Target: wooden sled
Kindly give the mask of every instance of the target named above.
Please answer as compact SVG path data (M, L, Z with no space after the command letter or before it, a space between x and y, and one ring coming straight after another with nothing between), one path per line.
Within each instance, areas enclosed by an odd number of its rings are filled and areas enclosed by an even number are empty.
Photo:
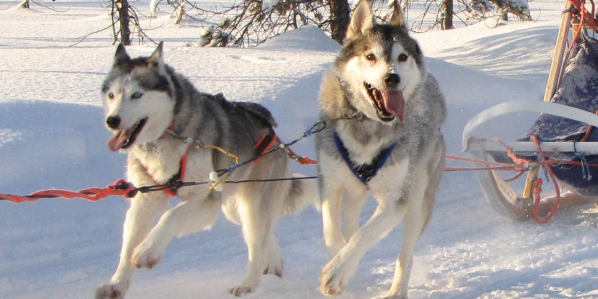
M546 223L555 213L557 209L598 202L598 171L596 178L596 190L592 185L585 189L575 188L568 186L568 177L563 181L556 179L558 183L553 195L540 199L534 191L537 185L539 173L543 168L552 173L553 166L546 165L539 162L540 158L519 166L525 168L527 174L522 192L517 192L510 184L515 184L502 178L498 171L488 166L487 162L497 162L496 156L505 156L510 149L513 163L517 158L513 154L518 156L535 155L547 155L552 158L562 156L579 157L585 161L585 157L596 157L598 163L598 142L578 141L552 141L536 143L531 141L518 141L505 145L500 142L472 136L474 129L489 120L510 113L524 111L538 112L544 115L552 115L580 122L589 127L598 127L598 117L596 113L552 102L563 79L568 58L568 54L571 48L567 49L567 43L578 39L578 35L569 32L586 30L584 25L590 24L595 29L596 20L592 16L593 12L585 15L582 29L577 31L580 24L580 14L573 15L572 11L583 12L584 5L576 0L567 2L562 18L543 102L531 103L513 102L503 103L484 110L469 121L464 129L462 143L463 151L468 153L473 159L479 161L476 166L487 169L476 172L485 198L495 210L501 214L520 220L534 219L540 223ZM595 163L581 163L583 169L593 167ZM560 195L561 187L571 187L570 190ZM560 178L564 178L561 170Z

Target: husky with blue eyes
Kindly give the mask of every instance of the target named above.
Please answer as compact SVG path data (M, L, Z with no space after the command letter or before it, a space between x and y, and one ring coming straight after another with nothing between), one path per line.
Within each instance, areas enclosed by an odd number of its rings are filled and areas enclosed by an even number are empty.
M130 58L123 46L118 46L112 67L101 89L106 111L105 125L114 135L107 141L110 151L122 151L128 153L127 177L136 187L173 183L184 181L208 181L211 172L228 168L237 162L227 154L237 156L241 162L256 158L281 143L273 131L276 124L270 112L257 103L227 101L221 94L213 95L199 92L188 80L163 62L161 43L150 57ZM96 298L124 299L137 268L152 268L160 261L169 242L174 238L211 228L222 210L228 219L242 226L243 234L248 247L249 264L245 279L237 286L231 288L230 293L237 297L254 292L260 283L263 274L282 276L283 264L274 230L276 222L286 213L301 210L309 201L317 202L316 186L305 180L281 181L266 180L291 177L288 155L281 149L239 168L229 177L233 181L248 180L254 182L239 184L223 184L220 192L203 185L146 193L139 192L132 200L124 222L123 241L119 264L111 280L96 291ZM169 196L176 196L182 201L168 210ZM222 178L210 178L219 182Z

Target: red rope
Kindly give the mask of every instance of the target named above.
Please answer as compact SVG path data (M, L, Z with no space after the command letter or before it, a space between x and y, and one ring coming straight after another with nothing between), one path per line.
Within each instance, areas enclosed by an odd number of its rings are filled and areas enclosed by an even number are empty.
M541 198L542 186L543 180L540 178L537 179L535 188L534 189L534 194L535 196L533 210L533 216L537 223L544 224L551 220L556 213L560 203L561 198L558 183L554 174L548 163L545 155L541 148L540 143L536 136L532 135L531 134L530 138L537 146L539 154L541 158L541 163L545 169L549 174L552 180L555 187L556 197L556 201L551 212L544 219L540 219L539 215L539 210Z
M586 9L585 6L585 0L569 0L575 7L579 12L580 22L580 27L584 27L582 26L586 24L587 21L587 26L589 27L596 32L598 32L598 24L594 18L593 14ZM592 1L592 7L595 5ZM577 35L574 37L577 37L578 33ZM575 38L574 41L575 43Z
M449 155L446 155L446 158L459 161L472 162L472 163L501 167L497 169L503 170L524 171L527 169L524 165L515 163L507 163L479 160L467 158ZM480 170L476 168L475 169L469 168L454 168L448 167L444 170L471 170L469 169L476 170ZM484 168L487 169L493 169L491 168Z
M291 150L291 148L287 147L289 157L302 165L313 165L317 164L317 161L310 159L309 157L303 156L302 157L295 154L294 151Z
M65 190L52 189L39 191L26 196L15 195L11 194L0 194L0 200L7 200L16 203L28 202L35 201L42 198L52 198L61 197L69 199L78 198L82 198L91 201L96 201L112 195L118 195L127 198L131 198L135 196L137 188L131 184L122 179L115 182L115 183L104 188L92 188L81 190L77 192Z
M581 165L581 162L575 161L563 161L550 159L547 159L545 154L541 147L540 142L535 135L530 136L530 140L536 144L541 159L538 163L544 167L552 180L555 187L556 197L556 201L551 212L543 220L538 216L539 212L543 180L540 178L537 179L533 190L534 194L533 216L536 222L540 224L544 224L551 220L556 213L560 204L561 198L558 182L550 166L550 165L563 164ZM512 165L514 169L519 171L519 174L515 176L512 180L517 178L527 169L527 165L534 162L530 160L518 157L515 153L512 147L510 147L500 140L495 138L491 140L500 143L504 146L507 154L515 163L514 164L498 163L501 164ZM447 158L451 158L459 160L490 165L496 164L496 162L480 161L472 159L460 158L459 157L447 156ZM592 166L597 166L594 162Z

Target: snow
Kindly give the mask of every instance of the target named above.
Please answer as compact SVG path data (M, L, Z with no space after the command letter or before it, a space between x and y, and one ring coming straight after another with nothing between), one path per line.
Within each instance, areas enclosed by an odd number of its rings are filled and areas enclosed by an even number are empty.
M26 194L48 188L77 190L94 186L104 187L124 176L125 155L110 152L105 145L110 135L104 127L99 89L110 66L115 49L109 31L97 33L75 45L85 35L108 26L108 12L96 1L63 0L50 3L58 13L33 3L31 12L14 9L16 2L1 1L0 74L0 193ZM447 172L443 178L434 217L418 244L409 292L412 298L598 298L598 264L597 209L591 205L559 211L550 223L542 226L532 222L518 222L498 215L484 199L473 172ZM98 285L109 280L116 266L121 243L122 222L128 203L121 197L111 197L94 203L83 200L48 199L24 204L0 203L0 298L91 298ZM287 33L254 49L189 47L199 39L201 26L189 21L174 26L169 19L170 9L164 5L156 18L143 23L152 27L151 38L165 42L164 55L167 62L194 82L200 90L212 93L223 92L229 100L258 102L269 108L279 123L278 135L285 140L297 138L319 118L317 95L322 73L331 65L339 46L313 27ZM537 0L529 3L535 22L512 22L496 27L493 20L447 32L433 31L415 35L427 57L426 65L436 76L447 99L449 117L443 128L450 155L466 156L460 152L461 133L466 122L481 110L506 101L538 101L542 99L563 4L553 0ZM127 298L229 298L226 290L243 279L247 253L239 228L221 217L212 230L172 241L161 263L154 270L139 270ZM266 276L256 293L246 298L325 298L317 291L319 272L328 260L322 239L320 214L311 207L299 214L283 219L276 229L286 266L283 279ZM366 254L348 288L336 298L371 298L382 294L389 288L400 248L402 229L398 228ZM522 112L491 122L473 134L512 141L524 133L537 115ZM312 137L294 147L297 153L314 157L314 141ZM156 46L148 43L127 48L132 56L149 55ZM315 175L315 168L293 165L294 171L307 175ZM370 200L361 219L365 221L376 205ZM147 15L147 3L136 3Z

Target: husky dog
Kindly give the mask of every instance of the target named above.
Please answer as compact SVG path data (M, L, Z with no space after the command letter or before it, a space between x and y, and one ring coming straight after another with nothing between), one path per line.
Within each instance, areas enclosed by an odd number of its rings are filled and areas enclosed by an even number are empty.
M163 184L173 180L208 181L210 172L228 168L236 162L227 153L237 156L241 162L249 160L281 143L271 129L276 125L268 109L254 103L229 102L220 95L202 94L186 79L163 62L161 42L151 56L131 59L122 45L117 48L113 66L104 82L101 90L106 109L106 125L114 134L107 143L110 150L128 152L127 177L136 187ZM278 242L273 231L277 220L285 213L299 210L307 203L307 199L317 200L315 184L294 180L227 184L222 193L209 189L206 185L138 194L133 198L124 223L123 242L119 265L111 280L97 289L96 298L123 298L132 281L136 267L152 268L159 262L168 243L175 237L209 229L214 225L221 208L229 220L241 225L248 248L249 266L244 282L230 290L233 295L238 296L253 292L259 284L263 274L282 275L283 267ZM264 180L289 177L288 157L284 151L276 151L255 162L238 168L230 178L236 180ZM181 203L166 212L169 194L181 198ZM154 222L159 215L159 222Z
M322 200L323 226L326 248L333 259L322 269L320 290L325 294L335 294L341 292L355 272L362 256L404 218L404 239L402 251L398 259L393 284L386 298L406 298L413 253L417 240L429 221L443 170L445 147L440 128L446 117L445 103L436 80L424 67L423 56L418 44L410 36L398 3L394 2L394 12L388 24L376 24L368 2L362 0L355 9L341 50L333 66L324 76L320 89L321 119L329 124L317 137L320 196ZM359 214L370 192L378 200L378 207L367 223L359 227Z

